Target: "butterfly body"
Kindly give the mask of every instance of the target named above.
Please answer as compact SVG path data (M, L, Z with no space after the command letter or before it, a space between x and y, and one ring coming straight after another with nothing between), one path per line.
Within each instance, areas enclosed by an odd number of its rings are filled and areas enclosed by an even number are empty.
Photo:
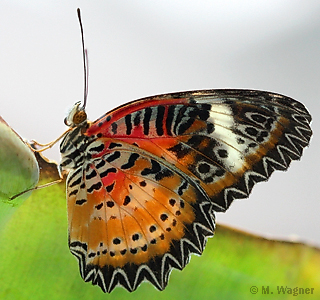
M144 280L148 280L161 291L167 284L171 268L183 269L188 262L191 253L201 254L208 238L214 234L215 224L214 212L226 210L235 198L246 198L256 182L267 180L275 169L286 170L292 160L299 159L312 134L309 125L311 118L304 106L291 98L268 92L241 90L207 90L160 95L131 102L113 110L92 123L83 118L73 121L81 110L77 106L68 118L71 129L65 137L60 146L62 158L59 169L68 173L67 185L69 235L69 246L72 253L78 258L81 275L84 279L100 286L104 292L111 292L115 286L121 285L131 292Z

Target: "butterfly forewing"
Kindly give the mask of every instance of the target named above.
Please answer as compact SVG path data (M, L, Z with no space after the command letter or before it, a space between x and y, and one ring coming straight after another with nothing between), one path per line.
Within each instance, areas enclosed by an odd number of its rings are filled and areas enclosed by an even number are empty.
M214 211L225 211L234 199L247 197L256 182L267 180L275 169L286 170L291 161L301 157L303 148L308 145L312 133L309 124L312 118L302 104L288 97L267 92L239 90L209 90L161 95L135 101L115 109L93 123L86 123L78 126L66 136L61 145L62 160L61 168L68 171L67 188L70 251L78 258L82 277L86 280L98 285L106 292L111 292L116 285L121 285L131 292L144 280L148 280L160 290L166 287L171 268L183 269L192 253L201 254L208 237L214 234Z

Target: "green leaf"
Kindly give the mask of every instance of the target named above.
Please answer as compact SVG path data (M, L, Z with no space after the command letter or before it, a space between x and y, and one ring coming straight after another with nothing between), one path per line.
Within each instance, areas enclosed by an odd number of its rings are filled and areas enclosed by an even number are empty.
M5 222L10 218L14 211L31 193L29 192L22 195L14 200L10 200L11 197L33 187L38 183L39 177L39 168L34 154L30 148L23 141L0 116L0 229L4 226Z
M313 288L313 299L320 295L320 250L303 244L269 240L224 227L218 225L215 237L209 240L202 257L192 256L190 263L182 272L173 270L167 289L161 292L157 290L149 283L144 283L132 294L121 288L116 288L111 295L104 294L99 287L86 283L81 279L76 259L70 253L67 244L67 226L65 193L63 183L36 191L17 210L7 224L0 236L0 299L34 299L77 299L93 299L97 300L102 299L166 299L251 299L265 299L270 298L261 292L263 286L265 292L269 286L269 294L273 293L272 299L292 299L292 294L278 294L277 286L307 288ZM250 289L253 285L258 288L258 294L252 295ZM307 299L307 295L299 298Z

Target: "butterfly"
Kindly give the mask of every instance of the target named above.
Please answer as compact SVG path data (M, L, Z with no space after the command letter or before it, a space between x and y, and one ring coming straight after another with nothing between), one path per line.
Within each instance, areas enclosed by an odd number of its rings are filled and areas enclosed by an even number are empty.
M302 104L288 97L274 93L252 90L202 90L159 95L134 101L114 109L94 122L88 121L84 106L77 102L66 119L69 129L60 145L61 158L60 169L62 173L68 173L66 184L69 242L70 251L79 261L80 274L85 281L100 286L103 292L110 292L117 286L122 286L132 293L142 281L149 281L160 291L167 286L170 272L174 268L181 270L187 265L192 253L199 254L203 252L208 238L213 236L215 228L215 212L225 212L234 199L247 198L256 182L268 180L274 170L286 170L292 160L299 160L313 133L310 128L311 116Z

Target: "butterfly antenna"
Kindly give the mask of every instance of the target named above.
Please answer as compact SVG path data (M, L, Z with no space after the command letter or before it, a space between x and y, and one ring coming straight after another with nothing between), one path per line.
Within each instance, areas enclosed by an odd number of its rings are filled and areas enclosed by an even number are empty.
M88 92L88 55L84 45L84 36L80 10L78 7L77 12L78 18L80 26L82 42L83 61L84 69L84 100L82 108L84 110L86 105ZM41 152L50 148L54 145L70 131L73 129L70 127L60 136L55 140L51 142L46 144L42 144L35 141L32 141L33 145L43 147L40 149L34 149L29 143L28 145L31 150L35 152ZM11 197L10 196L10 200L13 200L18 197L30 191L31 191L43 188L62 182L63 178L59 179L51 182L38 186L25 190Z
M85 80L86 84L85 98L85 102L86 102L88 93L88 85L89 69L88 54L88 52L86 48L85 50L86 66L86 82ZM85 109L85 106L84 107Z
M82 27L81 12L79 7L77 10L77 12L78 18L81 32L82 44L83 59L84 71L84 102L82 108L85 109L87 100L88 90L88 59L87 50L85 49L84 40L83 25Z

